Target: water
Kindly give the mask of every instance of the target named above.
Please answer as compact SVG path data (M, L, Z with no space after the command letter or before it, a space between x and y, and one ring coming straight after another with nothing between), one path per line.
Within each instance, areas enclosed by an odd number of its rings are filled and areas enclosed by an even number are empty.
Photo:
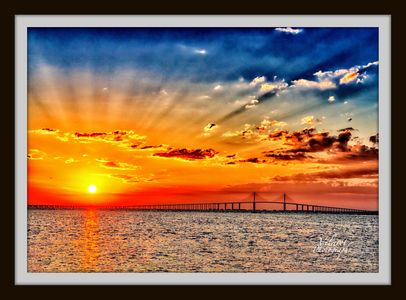
M28 272L35 272L378 272L378 216L283 213L254 214L250 213L167 212L159 212L111 210L30 210L28 212ZM320 246L320 239L328 243Z

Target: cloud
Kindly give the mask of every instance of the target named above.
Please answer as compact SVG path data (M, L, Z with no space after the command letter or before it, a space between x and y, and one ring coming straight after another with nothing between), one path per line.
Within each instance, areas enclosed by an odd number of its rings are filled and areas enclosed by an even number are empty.
M336 130L339 132L351 131L355 131L357 130L352 127L347 127L342 129Z
M30 135L31 134L50 135L54 136L59 140L64 142L73 141L81 143L104 142L114 144L120 147L129 148L136 148L144 143L146 136L142 136L137 134L131 130L117 130L109 132L63 132L57 129L43 128L44 129L29 130Z
M206 55L207 54L207 50L205 49L194 49L194 53L202 55Z
M321 121L313 116L314 115L308 115L310 116L306 116L301 119L301 124L312 125L316 124L321 123Z
M27 158L31 160L42 160L48 155L45 152L37 149L29 149L28 153Z
M71 164L79 161L73 158L70 158L65 160L65 164Z
M275 160L289 161L298 160L303 160L311 158L303 153L291 153L287 154L279 153L274 153L271 151L269 152L264 152L266 157L271 158L272 158Z
M358 84L359 83L363 83L369 77L366 73L366 69L370 68L370 67L378 65L378 61L374 61L362 66L357 65L347 69L339 69L332 71L319 71L313 74L320 80L328 80L332 81L337 82L341 85L345 84L349 84L354 82Z
M245 106L246 109L249 109L255 107L259 102L259 100L254 98L255 99L251 99Z
M297 80L293 80L291 86L295 88L301 88L318 89L323 90L332 89L336 88L336 84L333 82L329 80L318 81L314 81L303 79L299 79Z
M290 133L287 131L282 131L280 130L273 133L269 134L269 139L273 141L281 140L285 142L285 144L292 147L288 151L292 153L299 152L319 152L327 150L342 151L348 151L348 143L352 135L350 130L340 132L338 136L333 136L328 132L316 132L315 128L309 128L301 131L295 131Z
M278 129L287 125L286 122L276 120L268 118L264 118L258 125L254 124L244 124L244 129L235 131L229 131L225 132L222 136L228 139L233 138L239 138L234 142L239 143L244 139L248 142L258 142L262 140L268 140L268 135L272 130L274 131Z
M269 130L272 128L276 129L274 128L283 127L287 125L287 123L285 122L276 120L272 120L268 118L266 118L261 121L260 125L256 127L260 132L264 132Z
M156 156L168 158L178 158L186 160L198 160L202 159L211 158L215 156L218 152L212 149L200 150L202 149L188 149L185 148L181 149L172 149L165 152L154 153L153 155Z
M366 69L372 66L376 66L380 64L379 63L378 61L373 61L375 62L370 62L367 64L362 66L362 69Z
M146 145L135 147L139 150L154 150L159 149L164 150L168 148L166 145L162 145L163 144L159 145Z
M208 53L207 49L201 48L197 48L195 47L182 44L181 44L177 46L184 51L188 52L193 54L200 55L204 56L205 55Z
M202 96L198 96L197 99L202 99L200 100L209 99L212 97L208 95L200 95Z
M150 176L152 177L143 177L138 175L128 174L103 174L103 175L114 178L121 179L124 183L128 183L132 184L142 182L150 182L154 181L153 175Z
M258 164L267 162L264 160L262 160L256 157L252 158L250 158L242 160L237 161L240 162L245 163L245 162L249 163L253 163Z
M107 168L125 170L134 170L138 168L137 166L127 163L120 162L116 162L103 159L96 159L96 161L100 162L102 167Z
M212 132L218 128L218 125L217 125L213 123L210 123L206 125L203 129L204 132L203 133L204 136L210 136Z
M277 90L279 91L287 88L288 86L288 84L284 81L283 80L278 82L265 83L261 85L260 91L263 92L275 91Z
M280 28L275 28L275 31L282 32L284 33L291 34L295 35L300 33L303 32L303 29L296 29L289 27L278 27Z
M375 145L379 143L379 134L377 133L378 134L369 137L369 141L373 144Z
M213 88L213 90L218 91L219 91L223 89L223 86L219 84L217 85Z
M269 134L269 140L276 142L282 142L285 148L274 150L262 152L266 155L264 156L279 159L293 160L296 159L300 160L307 159L316 163L337 164L344 164L353 161L369 161L378 159L378 149L374 147L370 147L358 143L353 145L348 144L352 138L352 132L356 130L352 127L349 127L338 130L339 135L332 135L328 132L316 132L316 128L311 128L300 131L289 132L285 130L278 130ZM309 153L317 154L317 156L309 156ZM300 153L303 155L298 155Z
M168 92L164 89L162 89L159 93L164 96L167 96L168 94Z
M346 74L339 80L340 84L347 84L354 81L358 78L359 74L358 72L350 72Z
M256 86L258 84L262 83L266 81L266 77L265 76L261 76L259 77L255 77L250 83L251 86Z
M361 178L364 179L376 179L378 175L378 169L374 166L375 167L359 168L345 168L325 171L309 173L300 173L288 176L276 176L272 178L272 181L282 181L305 182L311 182L328 180L347 179Z

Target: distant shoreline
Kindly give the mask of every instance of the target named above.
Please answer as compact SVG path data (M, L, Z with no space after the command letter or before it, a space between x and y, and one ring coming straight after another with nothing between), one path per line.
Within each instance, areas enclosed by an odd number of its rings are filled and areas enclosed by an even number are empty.
M150 212L154 211L169 212L200 212L223 213L284 213L291 214L295 213L300 214L340 214L363 215L379 215L379 211L368 211L346 212L314 212L310 211L282 210L259 210L253 211L248 209L234 210L230 209L224 210L208 210L174 209L143 209L132 207L110 207L102 206L98 207L84 206L58 206L36 205L28 205L26 209L33 210L109 210L132 211L146 211Z

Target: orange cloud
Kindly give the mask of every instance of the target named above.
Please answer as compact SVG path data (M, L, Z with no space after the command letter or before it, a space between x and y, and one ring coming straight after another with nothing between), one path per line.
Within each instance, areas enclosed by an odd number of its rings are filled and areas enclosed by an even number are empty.
M340 84L347 84L353 81L358 78L359 74L358 72L350 72L343 76L340 80Z
M97 159L98 162L100 162L102 167L115 169L126 170L133 170L137 169L137 166L127 163L122 162L118 162L101 159Z

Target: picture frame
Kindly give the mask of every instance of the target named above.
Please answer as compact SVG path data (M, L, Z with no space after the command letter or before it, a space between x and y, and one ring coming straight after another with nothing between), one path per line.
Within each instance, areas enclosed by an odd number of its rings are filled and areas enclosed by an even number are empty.
M370 282L360 282L358 283L352 282L349 284L381 284L383 283L368 281ZM261 281L256 281L251 283L252 284L270 284L269 282L261 283ZM283 283L278 283L281 284L301 284L303 283L293 282L287 282ZM307 283L311 285L318 284L324 284L318 281L314 281L311 283ZM155 283L147 283L150 284L166 284L157 280ZM114 284L121 285L126 283L122 281L119 281ZM35 13L39 11L34 9L27 9L33 13ZM187 284L183 281L181 282L177 282L174 284ZM70 283L64 282L66 283L59 283L62 284L73 284L75 283ZM68 12L68 11L72 12L72 10L71 10L68 9L64 11ZM215 283L218 284L224 284L224 282L219 282L221 283ZM55 283L47 283L50 284L59 284L54 282ZM83 283L83 282L79 284L90 284L88 283ZM398 105L395 103L393 103L393 106ZM12 236L14 236L14 232L12 232ZM14 269L14 266L11 266L10 267L11 270L11 267ZM206 283L202 282L201 284L208 284ZM388 238L389 242L390 244L390 238ZM388 269L389 273L387 274L390 274L390 272ZM21 284L23 283L18 283L18 282L16 283ZM169 11L167 10L167 12L171 12ZM392 49L392 51L396 51L394 50ZM11 66L9 67L13 67L13 68L15 67ZM275 284L277 283L273 283L271 284ZM111 12L114 12L114 8L113 11ZM15 11L16 13L18 12L16 11ZM394 19L391 20L394 21ZM16 249L17 251L17 246ZM74 9L73 11L75 11ZM25 284L27 284L26 282ZM30 284L29 282L28 284ZM195 282L194 284L196 284ZM343 284L342 282L341 284ZM17 221L17 218L16 219ZM389 235L390 237L390 234ZM10 236L11 238L11 235ZM390 263L389 264L390 266Z

